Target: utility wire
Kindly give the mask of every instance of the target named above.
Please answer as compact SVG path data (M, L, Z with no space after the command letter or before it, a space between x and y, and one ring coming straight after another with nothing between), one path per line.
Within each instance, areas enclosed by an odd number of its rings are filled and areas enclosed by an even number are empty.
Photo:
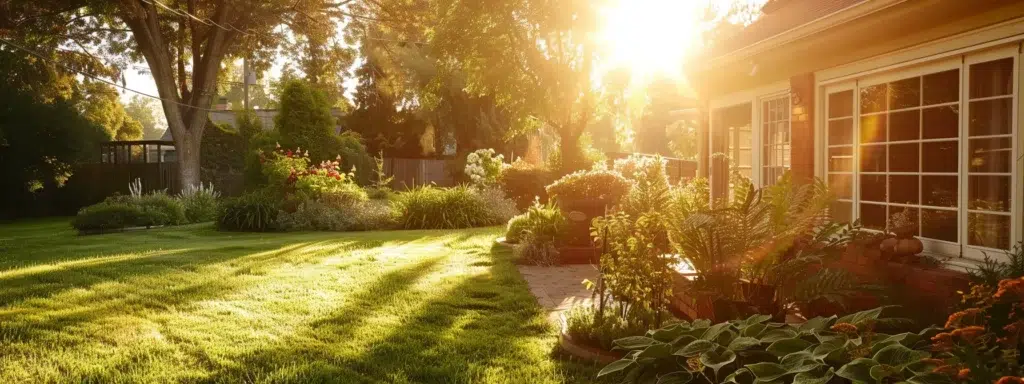
M167 99L129 88L84 72L79 70L74 69L62 64L54 62L38 52L22 46L4 38L0 37L0 42L3 42L37 57L43 61L60 67L71 72L74 72L91 79L114 86L121 89L138 94L142 96L158 100L172 103L196 110L210 112L214 112L215 110L197 107L174 100Z

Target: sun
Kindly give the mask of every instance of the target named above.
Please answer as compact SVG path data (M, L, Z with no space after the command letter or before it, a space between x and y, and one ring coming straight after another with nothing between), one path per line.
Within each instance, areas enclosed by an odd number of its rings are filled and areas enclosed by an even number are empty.
M634 81L645 79L658 74L673 77L681 77L686 56L700 44L700 18L707 1L693 0L614 0L611 5L603 10L599 38L605 49L607 55L601 66L606 69L626 67L630 70Z

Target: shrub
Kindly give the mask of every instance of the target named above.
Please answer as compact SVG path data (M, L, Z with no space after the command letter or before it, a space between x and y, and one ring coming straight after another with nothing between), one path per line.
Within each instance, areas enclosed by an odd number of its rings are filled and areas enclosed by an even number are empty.
M556 247L562 236L567 230L568 222L559 209L550 203L543 204L536 203L524 213L525 220L518 244L515 249L515 253L526 262L542 265L556 264L558 252Z
M498 183L507 196L516 202L517 207L521 209L527 209L537 198L542 202L547 202L548 197L545 187L553 181L553 177L551 172L545 168L535 166L523 161L517 161L503 171L498 179Z
M106 201L94 205L82 208L71 222L72 227L80 231L109 230L116 230L135 225L144 214L142 210L139 206L129 203L113 201Z
M188 223L195 223L215 220L217 215L217 202L221 193L215 190L213 184L205 186L201 184L197 186L186 186L177 198L183 203L186 218Z
M614 204L630 189L630 183L617 172L605 170L590 170L588 171L578 171L564 176L545 188L549 197L567 201L598 201L608 204Z
M322 202L313 200L300 203L294 212L287 212L283 211L278 214L278 227L283 230L310 230L333 231L345 231L350 229L353 225L354 219L348 210L344 210L330 204L326 204Z
M337 143L332 140L337 123L336 119L331 113L330 101L324 93L302 80L293 80L284 84L280 99L279 113L275 117L275 128L280 132L282 144L290 148L302 148L312 151L312 158L317 161L332 159L340 153L327 153L327 149Z
M676 323L648 332L643 336L632 336L615 340L616 348L627 351L626 357L607 366L598 373L598 377L612 374L625 373L625 383L667 382L682 383L756 383L780 382L821 383L851 381L857 383L896 382L907 381L914 383L950 382L946 380L935 380L937 362L929 358L928 339L937 330L929 328L917 333L886 334L875 331L902 319L879 318L882 307L841 317L813 318L802 324L768 323L770 315L755 315L745 319L713 324L706 320Z
M496 225L505 221L500 218L488 204L478 191L468 186L463 185L450 188L440 188L432 186L424 186L400 193L396 198L396 209L400 218L400 227L407 229L452 229Z
M474 185L479 186L489 186L495 184L505 165L503 162L503 155L499 154L496 157L494 149L479 149L467 155L464 171Z
M514 244L518 243L522 240L523 234L527 228L529 223L529 219L526 213L515 216L508 221L506 229L505 240L508 243Z
M241 134L229 125L210 124L204 130L200 149L201 155L201 170L205 179L209 179L218 174L242 172L245 166L246 140Z
M299 201L320 200L333 204L349 203L367 200L366 192L355 183L353 173L342 173L339 161L323 161L316 165L309 166L310 162L308 152L278 149L262 156L263 170L270 187L285 195L294 195Z
M277 196L267 191L258 191L244 194L238 197L225 200L219 205L217 217L217 227L222 230L247 231L267 231L276 229L278 215Z
M180 225L188 222L185 211L185 208L182 202L162 192L157 192L135 198L135 204L139 206L142 210L144 214L136 224L142 226L173 225Z
M493 221L497 224L504 223L520 213L513 201L507 198L501 190L493 187L486 187L477 191L485 206L488 210L489 221Z
M350 230L357 231L361 231L384 230L396 228L399 221L389 201L381 200L370 200L356 204L353 214L352 212L353 222Z

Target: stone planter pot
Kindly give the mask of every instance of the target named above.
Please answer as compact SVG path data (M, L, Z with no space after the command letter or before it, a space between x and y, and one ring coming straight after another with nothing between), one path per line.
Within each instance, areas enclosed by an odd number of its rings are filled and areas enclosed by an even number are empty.
M560 264L567 265L592 264L596 265L600 263L600 251L597 247L589 246L563 246L558 248L559 253L558 258Z
M568 223L568 229L564 242L567 246L586 247L593 246L593 242L590 236L591 221L596 217L604 215L607 204L604 200L558 200L558 206L567 219Z

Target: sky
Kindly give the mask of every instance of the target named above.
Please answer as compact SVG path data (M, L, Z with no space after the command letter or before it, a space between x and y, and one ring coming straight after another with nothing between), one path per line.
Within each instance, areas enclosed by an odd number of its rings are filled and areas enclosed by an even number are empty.
M634 82L640 82L657 74L679 77L683 77L683 65L688 53L700 46L700 19L708 3L714 3L722 9L728 9L730 4L744 2L760 5L768 0L616 0L602 12L602 27L599 38L611 54L598 67L598 71L604 72L613 68L625 66L631 69ZM152 95L158 95L152 76L131 67L125 74L125 84L128 88ZM272 67L268 75L270 79L279 78L285 60L279 59ZM351 101L356 83L355 77L349 77L343 85L346 90L345 94ZM121 90L121 98L126 103L131 97L133 92ZM135 67L146 68L146 63L136 63ZM362 60L357 59L353 67L358 66ZM220 79L228 81L240 81L243 79ZM339 23L339 30L344 28L344 23Z

